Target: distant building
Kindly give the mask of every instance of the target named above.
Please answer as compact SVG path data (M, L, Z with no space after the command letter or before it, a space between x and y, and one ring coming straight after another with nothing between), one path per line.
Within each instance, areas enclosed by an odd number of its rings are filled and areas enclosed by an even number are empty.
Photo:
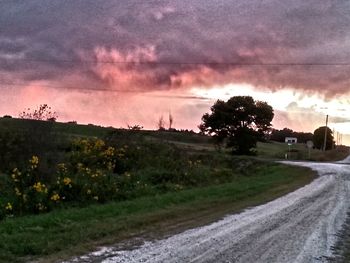
M285 143L296 144L297 142L297 138L295 137L286 137L285 139Z

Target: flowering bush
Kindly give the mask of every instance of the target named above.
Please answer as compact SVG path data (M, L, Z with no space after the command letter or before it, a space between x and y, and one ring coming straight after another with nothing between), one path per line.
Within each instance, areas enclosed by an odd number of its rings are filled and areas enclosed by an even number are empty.
M107 147L103 141L98 139L79 139L72 142L72 150L69 154L67 163L58 163L53 183L49 181L43 182L38 173L39 157L34 155L29 161L26 168L22 170L15 168L12 171L10 178L10 198L6 201L0 204L2 207L0 215L8 215L30 213L38 213L47 211L65 202L71 202L94 201L103 202L112 198L118 189L116 181L112 182L114 168L117 156L121 159L123 150L118 151L111 147Z
M62 163L58 165L57 187L56 191L60 193L62 198L68 201L97 201L102 202L112 198L111 193L113 184L111 184L116 161L116 158L120 158L123 156L115 148L106 146L104 141L97 139L78 139L73 142L72 151L70 154L68 164Z
M46 211L48 207L47 201L48 189L46 185L41 181L37 171L39 163L39 158L36 156L32 156L28 163L26 170L22 171L21 172L18 168L14 168L11 175L11 184L13 192L13 197L11 201L7 203L5 209L8 214L16 213L21 214L28 212L39 212Z
M31 157L23 169L15 168L8 177L6 185L2 184L0 174L0 191L7 190L6 194L0 196L0 219L6 216L46 212L58 207L73 205L85 205L90 203L125 200L132 198L172 191L180 191L187 188L203 186L213 183L221 183L232 180L232 169L222 167L228 164L232 165L231 161L226 164L216 163L215 159L201 159L194 155L188 155L172 145L168 145L144 142L137 144L124 144L113 147L106 144L103 140L90 138L91 139L77 139L73 141L63 160L55 166L50 177L45 177L40 174L38 169L41 164L41 158L35 155ZM213 162L213 168L202 163Z

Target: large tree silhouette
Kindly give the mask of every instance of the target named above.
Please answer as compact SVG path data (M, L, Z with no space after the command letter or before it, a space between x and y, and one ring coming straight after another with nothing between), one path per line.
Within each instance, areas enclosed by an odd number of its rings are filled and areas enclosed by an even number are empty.
M199 127L203 133L213 136L219 144L226 140L226 146L232 148L232 152L235 154L250 154L254 153L253 149L256 148L257 140L262 139L271 126L271 122L274 116L273 108L265 102L259 101L255 101L251 96L236 96L229 99L227 102L219 100L211 107L211 113L204 114L202 118L202 122Z

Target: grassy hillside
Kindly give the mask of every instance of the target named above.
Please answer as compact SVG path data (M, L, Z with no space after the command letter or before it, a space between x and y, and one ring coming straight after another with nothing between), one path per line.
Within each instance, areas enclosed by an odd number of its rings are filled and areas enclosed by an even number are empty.
M0 118L0 131L19 131L30 130L34 127L45 128L50 128L52 132L53 132L60 136L67 135L78 136L82 136L84 137L89 136L103 138L113 132L117 132L122 137L127 138L144 137L150 139L156 139L168 141L173 141L187 143L206 144L210 141L208 137L199 135L191 132L182 132L156 131L152 131L142 130L138 131L119 129L108 127L97 126L92 124L86 125L70 123L39 121L21 119L11 118Z
M33 127L37 127L50 128L54 132L58 134L70 135L77 136L89 136L102 137L107 135L111 131L115 128L108 128L99 126L91 125L85 125L70 123L51 122L43 121L37 121L21 119L11 118L0 118L0 132L5 130L16 131L20 131L33 129Z
M162 131L151 131L143 130L137 131L122 129L117 129L110 127L104 127L92 125L85 125L69 123L52 122L44 122L11 118L0 118L0 133L6 131L14 132L23 131L33 131L39 129L46 129L55 134L56 139L70 138L81 137L94 137L110 139L110 138L117 139L123 142L127 143L134 140L145 140L159 142L173 143L178 147L190 150L194 150L215 151L216 149L209 137L190 132ZM349 148L344 146L330 151L324 152L313 148L310 153L305 144L298 144L292 145L289 150L288 144L275 142L263 143L259 142L257 149L257 156L270 159L285 159L285 156L288 152L289 159L298 160L331 161L342 160L350 154Z

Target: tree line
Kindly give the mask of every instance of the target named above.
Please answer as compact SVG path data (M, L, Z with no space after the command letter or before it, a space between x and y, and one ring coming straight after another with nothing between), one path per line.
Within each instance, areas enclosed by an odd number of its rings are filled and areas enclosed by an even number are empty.
M227 101L217 100L210 109L212 113L207 113L202 116L202 123L198 126L201 132L214 138L217 144L223 144L232 149L232 154L250 155L255 154L258 141L270 141L285 142L285 137L296 137L299 143L305 143L308 141L313 141L314 147L319 149L323 149L324 145L325 134L327 134L326 139L326 145L325 150L329 150L334 148L335 144L332 130L327 127L320 127L315 130L314 133L296 132L288 128L280 130L272 128L272 121L274 117L274 111L272 107L265 102L255 100L249 96L234 96Z
M293 137L298 139L296 140L300 143L306 143L306 142L311 140L312 142L314 134L310 132L300 132L292 131L294 130L287 128L285 128L280 130L276 129L272 129L270 133L267 136L268 139L272 141L281 142L285 142L285 138L288 137Z

